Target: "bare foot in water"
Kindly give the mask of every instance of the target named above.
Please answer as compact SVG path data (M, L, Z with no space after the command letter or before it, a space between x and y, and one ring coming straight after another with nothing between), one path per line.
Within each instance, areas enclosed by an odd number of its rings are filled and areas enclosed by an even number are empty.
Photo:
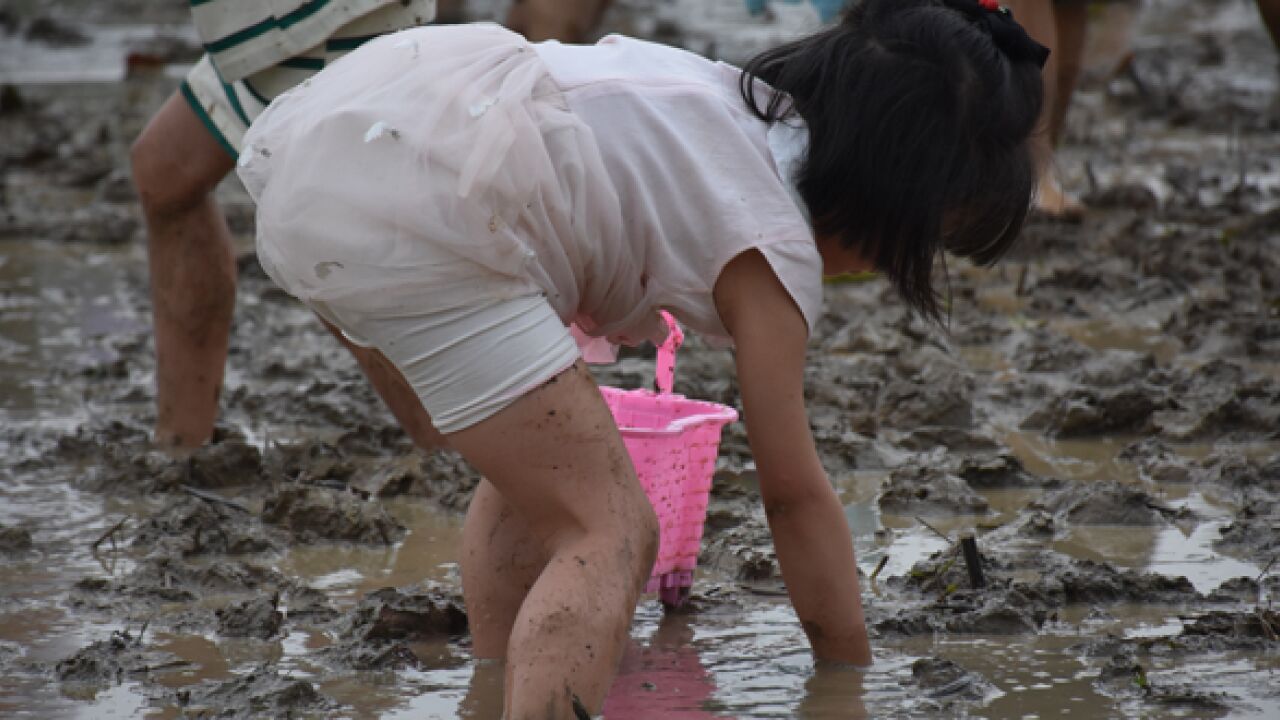
M1036 213L1051 219L1074 222L1082 220L1088 208L1079 199L1065 191L1051 171L1043 174L1040 179L1036 195L1034 209Z

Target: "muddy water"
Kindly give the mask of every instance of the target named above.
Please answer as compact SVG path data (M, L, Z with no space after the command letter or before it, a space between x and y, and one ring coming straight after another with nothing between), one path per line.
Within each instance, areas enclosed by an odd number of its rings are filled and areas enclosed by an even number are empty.
M1087 87L1077 99L1060 163L1067 183L1097 208L1083 225L1033 222L1018 253L995 271L953 267L950 335L908 319L881 282L828 286L828 313L814 338L811 408L822 454L845 506L859 556L877 664L867 673L815 664L783 594L740 427L728 428L691 610L666 616L652 599L641 606L607 717L1280 717L1276 555L1280 553L1280 178L1275 56L1245 2L1201 3L1161 0L1140 21L1133 76ZM0 716L7 717L497 717L502 670L472 661L457 621L457 534L474 476L452 460L415 456L347 358L303 310L276 291L245 254L218 442L181 461L155 454L145 440L153 416L146 274L135 201L124 178L127 144L182 70L183 14L144 0L60 5L53 17L73 30L104 22L83 44L56 44L26 37L43 4L0 2L16 23L0 33L0 82L19 83L0 116L4 181L0 225ZM734 13L729 5L662 27L669 39L731 55L781 29ZM728 356L692 342L680 357L679 391L736 403ZM218 192L243 250L253 221L244 193L231 181ZM977 534L987 586L973 590L953 542L964 533ZM641 354L599 375L608 384L647 385L650 362ZM125 77L120 52L141 52L173 62ZM643 30L644 2L620 3L614 23Z
M973 716L991 717L1131 715L1165 718L1164 712L1115 702L1095 689L1096 667L1072 648L1091 636L1174 636L1181 630L1180 608L1113 606L1097 617L1063 617L1041 634L1020 638L976 635L877 641L877 666L868 673L813 666L800 629L782 598L759 594L728 609L666 616L655 602L645 603L638 614L628 655L609 703L617 717L872 717L929 712L932 705L910 689L911 665L918 658L944 656L990 682ZM174 690L204 681L230 679L239 667L269 661L293 676L314 679L319 690L343 705L334 717L454 717L464 709L472 717L497 717L499 683L469 661L459 644L421 642L412 646L425 668L336 678L313 655L333 642L327 633L300 629L272 641L238 640L160 630L151 633L151 646L171 656L174 668L153 672L148 682ZM87 574L121 578L131 569L133 552L107 544L91 554L87 546L120 516L143 517L154 503L105 501L98 496L35 483L5 485L3 523L23 522L38 528L44 550L37 561L6 565L6 593L0 641L24 647L26 660L53 662L120 628L116 621L89 622L57 604L68 580ZM349 607L360 594L382 587L413 584L424 578L451 579L459 516L425 507L422 501L396 501L389 508L411 530L403 542L390 550L327 546L291 549L274 564L280 571L326 593L337 608ZM1210 523L1185 536L1180 530L1091 529L1086 536L1065 539L1057 549L1071 556L1105 558L1118 565L1189 577L1198 588L1211 589L1230 577L1258 574L1260 568L1216 554L1208 547L1217 525ZM93 692L59 689L38 676L7 685L0 695L0 710L13 717L132 717L146 709L149 717L177 717L177 708L153 701L141 684L128 682ZM864 571L869 575L882 555L891 558L878 575L879 582L906 573L915 562L947 545L913 518L878 513L873 503L853 500L848 507ZM1243 691L1258 678L1257 656L1218 654L1203 662L1172 661L1146 670L1154 683L1212 679L1213 685ZM734 583L732 576L703 571L697 588L713 594ZM862 478L842 484L846 497L873 496L873 484ZM992 493L993 507L1020 508L1024 493ZM867 591L869 606L897 602L872 582ZM965 528L965 522L930 522L944 532ZM876 530L892 530L894 537L888 544L874 539ZM630 714L637 708L662 708L662 715ZM1204 512L1203 499L1189 497L1189 506ZM1217 713L1186 712L1181 717L1217 717ZM1266 696L1256 699L1259 708L1275 707Z

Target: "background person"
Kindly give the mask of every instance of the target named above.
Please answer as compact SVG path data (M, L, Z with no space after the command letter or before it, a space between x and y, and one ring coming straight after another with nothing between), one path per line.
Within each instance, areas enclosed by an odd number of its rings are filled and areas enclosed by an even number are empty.
M162 447L189 450L209 440L218 413L235 298L236 270L231 236L213 192L233 167L248 126L275 97L308 78L354 48L379 35L427 23L435 17L435 0L362 0L313 6L300 0L291 12L280 14L278 5L240 4L219 0L193 6L193 17L208 52L148 124L132 148L131 162L146 224L156 350L157 417L154 440ZM533 38L581 41L597 26L609 0L524 0L512 6L509 22ZM399 373L384 357L352 343L328 326L353 355L403 429L422 448L436 447L444 443Z
M210 438L218 411L235 297L236 267L231 235L213 191L233 168L248 126L275 97L374 36L429 22L434 16L434 0L356 0L322 5L318 11L301 1L291 13L274 16L279 4L237 3L217 0L193 6L193 19L208 51L146 126L131 151L132 173L145 217L156 354L157 417L154 440L163 447L185 449L198 447ZM356 352L358 360L407 431L428 443L432 432L413 404L403 402L394 370L367 353Z

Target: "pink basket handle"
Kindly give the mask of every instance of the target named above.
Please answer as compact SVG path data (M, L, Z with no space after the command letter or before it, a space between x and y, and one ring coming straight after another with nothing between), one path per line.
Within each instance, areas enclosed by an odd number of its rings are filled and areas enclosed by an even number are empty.
M684 335L677 322L669 312L661 311L661 315L668 328L668 334L665 340L658 348L657 353L655 375L655 384L659 393L664 394L671 394L673 389L676 352L684 341Z

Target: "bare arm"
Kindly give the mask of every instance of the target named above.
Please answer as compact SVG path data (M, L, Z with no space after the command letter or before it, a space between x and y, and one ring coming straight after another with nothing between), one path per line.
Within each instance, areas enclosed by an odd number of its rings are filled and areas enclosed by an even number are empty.
M872 660L862 607L851 534L841 505L818 458L805 412L803 379L808 329L802 314L761 254L749 251L730 262L717 281L714 292L717 309L737 348L736 359L750 445L759 473L762 496L784 580L796 612L818 658L869 666Z

